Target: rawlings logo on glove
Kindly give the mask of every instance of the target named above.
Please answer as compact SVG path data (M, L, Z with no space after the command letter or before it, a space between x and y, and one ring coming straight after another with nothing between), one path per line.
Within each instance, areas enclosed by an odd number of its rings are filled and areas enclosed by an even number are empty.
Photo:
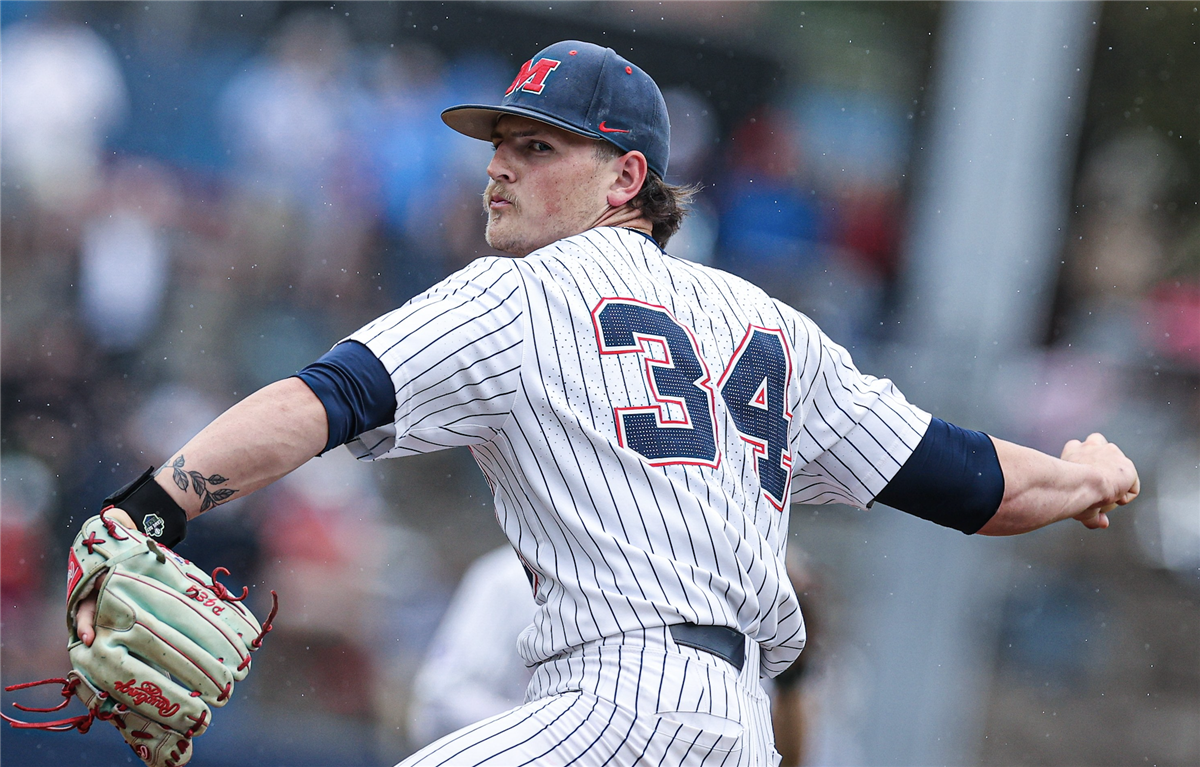
M179 704L172 703L164 697L161 688L149 681L142 682L140 687L135 687L137 680L132 679L127 682L117 682L114 686L114 691L128 695L135 705L147 704L157 709L160 716L169 717L177 713L180 708Z
M269 631L278 606L274 590L272 611L262 626L241 602L248 590L235 597L215 577L227 569L217 568L211 576L141 533L118 525L102 513L86 522L69 551L67 573L68 650L73 669L66 677L7 687L11 691L48 683L62 683L63 703L45 710L12 704L23 711L46 712L61 710L76 696L87 706L87 714L51 722L25 723L0 714L13 727L86 733L95 719L111 721L138 756L150 767L181 767L191 759L190 740L206 731L212 706L222 706L230 697L234 683L248 675L251 657ZM95 638L90 647L79 638L74 621L81 602L92 594L96 595Z

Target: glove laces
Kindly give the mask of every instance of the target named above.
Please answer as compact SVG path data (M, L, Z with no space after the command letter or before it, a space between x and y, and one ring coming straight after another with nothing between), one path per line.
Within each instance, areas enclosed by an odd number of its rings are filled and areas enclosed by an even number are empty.
M81 733L87 733L97 714L90 709L87 714L48 722L24 722L8 716L0 711L0 719L9 723L12 727L20 729L37 729L49 731L63 732L76 729ZM62 684L63 701L56 706L47 708L29 707L13 702L13 707L28 712L46 713L58 711L68 706L81 679L51 678L33 682L11 685L3 688L8 692L49 684Z

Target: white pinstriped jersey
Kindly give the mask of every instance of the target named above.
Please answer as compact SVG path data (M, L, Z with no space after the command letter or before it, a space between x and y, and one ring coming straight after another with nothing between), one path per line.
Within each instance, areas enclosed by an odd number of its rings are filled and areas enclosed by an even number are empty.
M395 457L468 444L493 488L497 520L532 574L538 610L517 648L531 665L593 639L681 622L732 626L760 642L764 675L773 676L793 661L805 643L803 621L783 564L788 525L788 502L868 504L917 447L931 416L909 404L888 380L866 376L809 319L738 277L669 256L637 231L605 227L558 241L522 259L484 257L351 336L378 356L394 380L397 405L394 424L362 434L349 448L361 458Z

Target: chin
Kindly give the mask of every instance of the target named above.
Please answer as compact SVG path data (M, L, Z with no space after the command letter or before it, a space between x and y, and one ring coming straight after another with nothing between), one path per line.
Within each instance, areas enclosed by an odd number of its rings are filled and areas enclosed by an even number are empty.
M503 253L508 253L512 256L526 256L539 248L539 245L532 245L526 236L521 236L521 232L513 232L505 229L503 220L495 220L487 222L487 228L484 233L484 238L490 246Z
M509 233L502 231L501 227L489 225L485 232L485 239L489 246L500 252L517 256L524 256L534 248L527 248L522 240L514 237Z

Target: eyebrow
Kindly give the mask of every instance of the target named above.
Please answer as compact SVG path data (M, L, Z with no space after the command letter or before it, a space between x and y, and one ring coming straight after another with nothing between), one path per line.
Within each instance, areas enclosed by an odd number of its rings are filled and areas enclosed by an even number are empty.
M504 135L498 131L493 131L491 135L491 140L502 140L505 138L518 138L527 137L544 134L546 132L542 129L535 128L511 132Z

